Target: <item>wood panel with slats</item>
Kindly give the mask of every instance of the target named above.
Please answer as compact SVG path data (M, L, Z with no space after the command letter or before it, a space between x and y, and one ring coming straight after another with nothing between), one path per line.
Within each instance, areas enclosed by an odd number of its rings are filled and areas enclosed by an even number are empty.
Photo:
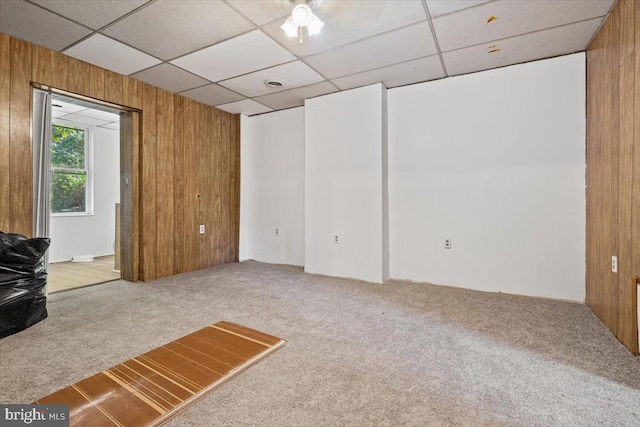
M126 278L149 280L219 264L237 258L239 216L233 207L239 203L239 196L231 184L239 171L239 134L222 130L237 127L236 116L159 89L136 80L0 33L0 201L0 230L31 235L33 222L31 118L32 110L31 82L101 101L138 109L139 121L124 124L128 132L134 132L137 137L132 139L126 160L133 168L131 172L130 205L134 213L127 238L134 241L128 249L133 263ZM206 224L206 234L200 235L198 231L200 224Z
M621 0L605 22L587 50L587 286L587 303L592 310L624 345L633 352L638 352L636 287L633 277L638 275L637 257L640 244L635 222L640 215L640 196L637 192L638 182L640 136L638 125L640 89L638 74L640 57L638 17L640 13L640 2L636 0ZM618 273L613 272L611 268L612 255L618 257Z
M254 364L262 360L285 345L285 340L242 326L223 321L209 326L108 369L36 401L37 404L70 404L70 426L155 426L163 423Z

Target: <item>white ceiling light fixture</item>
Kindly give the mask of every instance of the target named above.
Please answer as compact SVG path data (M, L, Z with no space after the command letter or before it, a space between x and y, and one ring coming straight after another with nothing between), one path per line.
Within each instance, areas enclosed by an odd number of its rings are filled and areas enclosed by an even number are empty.
M302 44L302 28L306 27L309 35L311 36L319 33L324 24L312 11L310 7L306 4L297 4L293 10L291 15L281 27L289 37L294 37L298 36L301 44Z

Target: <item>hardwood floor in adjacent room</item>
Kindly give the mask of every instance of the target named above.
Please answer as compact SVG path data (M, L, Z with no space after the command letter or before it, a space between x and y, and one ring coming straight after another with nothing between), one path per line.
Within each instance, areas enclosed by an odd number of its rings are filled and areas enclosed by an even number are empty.
M96 257L94 261L86 263L70 262L66 262L50 263L48 270L48 292L51 293L99 283L121 279L120 271L114 271L114 255L109 256Z

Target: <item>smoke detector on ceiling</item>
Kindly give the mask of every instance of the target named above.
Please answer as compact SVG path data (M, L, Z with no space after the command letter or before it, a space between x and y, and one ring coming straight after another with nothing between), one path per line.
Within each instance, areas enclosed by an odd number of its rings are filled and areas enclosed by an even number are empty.
M270 79L265 81L265 85L270 88L280 88L284 87L284 85L281 81Z

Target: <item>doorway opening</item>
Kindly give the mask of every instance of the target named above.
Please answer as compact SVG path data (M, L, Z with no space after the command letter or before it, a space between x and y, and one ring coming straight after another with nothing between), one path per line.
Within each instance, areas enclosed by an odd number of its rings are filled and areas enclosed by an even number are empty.
M42 117L50 117L50 123L45 119L41 128L49 127L42 134L50 142L48 147L43 143L43 153L50 158L40 166L43 182L39 184L48 189L47 218L36 219L44 231L51 240L48 256L48 292L56 292L120 279L120 202L121 196L120 173L120 110L67 96L51 93L42 101L41 96L34 96L34 109L36 114L39 99L49 113Z

